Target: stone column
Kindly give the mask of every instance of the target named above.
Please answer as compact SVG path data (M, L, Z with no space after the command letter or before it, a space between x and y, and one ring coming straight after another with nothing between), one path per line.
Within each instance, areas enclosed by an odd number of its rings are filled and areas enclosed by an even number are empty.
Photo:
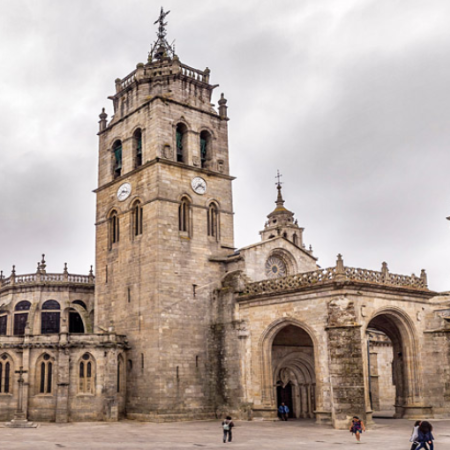
M302 412L301 417L304 418L308 418L308 409L307 392L305 383L300 385L301 395L301 410Z
M69 351L66 349L61 349L58 351L58 355L57 368L58 366L57 379L56 417L55 419L56 423L66 423L69 419L69 412L68 408L69 398L70 365L69 358Z
M326 329L328 336L329 362L333 412L332 421L335 428L346 429L349 425L352 416L356 415L365 420L366 416L366 408L364 378L364 363L362 349L361 326L356 323L354 304L343 295L329 302L328 309L329 315Z
M308 413L308 417L310 418L314 418L314 415L312 407L311 390L311 385L307 385L306 387L307 393L307 399Z

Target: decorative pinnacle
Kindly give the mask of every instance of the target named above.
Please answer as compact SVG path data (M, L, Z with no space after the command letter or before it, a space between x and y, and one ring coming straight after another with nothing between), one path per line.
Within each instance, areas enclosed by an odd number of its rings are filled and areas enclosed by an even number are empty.
M281 175L278 169L277 172L277 174L275 178L277 178L277 182L275 183L277 187L278 191L277 199L275 203L276 203L278 207L283 207L284 201L282 197L281 189L283 184L280 180L281 176L282 178L282 173Z
M154 24L159 24L157 35L157 40L153 45L149 53L148 58L149 63L154 59L160 60L168 56L174 57L175 53L174 45L169 44L166 39L167 32L166 30L167 22L164 21L166 17L171 11L164 12L163 7L161 7L160 15Z

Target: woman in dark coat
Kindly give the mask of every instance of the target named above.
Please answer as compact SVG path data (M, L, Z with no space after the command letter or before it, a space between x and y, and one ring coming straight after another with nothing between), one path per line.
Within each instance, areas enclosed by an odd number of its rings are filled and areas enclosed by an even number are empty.
M428 444L431 450L435 449L434 448L433 442L434 438L432 434L433 427L430 423L426 421L422 421L419 427L417 441L419 442L419 446L416 447L416 450L423 449L421 448L426 448L426 444Z

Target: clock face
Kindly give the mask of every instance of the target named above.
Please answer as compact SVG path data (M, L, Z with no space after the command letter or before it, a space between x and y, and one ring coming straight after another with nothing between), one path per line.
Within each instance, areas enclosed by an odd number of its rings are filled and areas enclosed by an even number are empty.
M205 194L207 185L206 186L206 182L203 178L199 177L196 177L192 179L191 186L195 193L201 195Z
M131 193L132 188L130 183L123 183L119 188L117 192L117 197L119 201L123 201L127 199Z
M274 278L283 277L287 275L287 270L286 265L283 260L275 256L270 256L266 262L265 268L266 276L269 278Z

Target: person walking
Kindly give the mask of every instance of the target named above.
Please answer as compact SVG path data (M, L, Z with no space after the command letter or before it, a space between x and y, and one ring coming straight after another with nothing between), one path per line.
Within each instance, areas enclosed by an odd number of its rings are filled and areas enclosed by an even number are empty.
M426 421L422 421L419 426L418 431L418 436L417 440L419 443L415 450L419 450L426 447L428 443L430 450L434 450L434 446L433 442L434 438L432 432L433 428L431 424L430 423Z
M289 410L288 406L286 406L284 402L279 406L278 411L280 415L281 420L288 421L288 415L290 410Z
M355 435L357 443L360 443L361 435L363 431L366 431L365 426L362 420L360 420L358 416L353 416L352 422L350 428L350 432Z
M223 443L226 443L228 437L228 442L232 442L232 428L234 427L234 423L232 422L232 418L228 415L225 420L222 422L223 434Z

